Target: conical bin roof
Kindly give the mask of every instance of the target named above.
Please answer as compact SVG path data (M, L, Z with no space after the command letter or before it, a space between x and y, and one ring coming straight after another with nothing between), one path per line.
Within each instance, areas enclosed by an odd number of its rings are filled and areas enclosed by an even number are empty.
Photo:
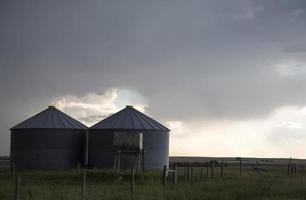
M87 127L81 123L66 114L55 108L55 106L49 106L47 109L22 122L11 128L11 130L17 129L21 129L42 128L46 128L65 129L87 129Z
M118 112L112 115L92 126L90 129L124 129L139 130L143 130L164 131L170 131L170 130L158 122L144 114L135 109L131 106L125 106L127 107Z

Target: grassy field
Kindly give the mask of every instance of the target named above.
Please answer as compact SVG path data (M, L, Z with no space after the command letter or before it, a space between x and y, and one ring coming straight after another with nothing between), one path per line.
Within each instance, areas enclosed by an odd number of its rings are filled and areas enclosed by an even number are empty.
M135 181L135 190L133 194L130 190L130 171L123 172L120 177L116 176L112 171L98 170L89 170L87 173L87 179L85 199L92 200L106 200L111 199L115 200L128 199L144 199L148 200L161 199L181 200L194 199L244 199L279 199L283 200L296 199L306 199L306 170L300 167L297 174L288 177L286 167L270 168L258 177L256 175L256 171L251 167L244 169L242 176L239 176L239 168L236 166L225 166L224 179L220 178L220 168L215 168L215 176L212 180L209 170L206 178L206 168L204 171L202 179L200 179L200 169L194 169L193 177L192 181L184 181L184 171L182 167L179 171L178 184L175 185L169 182L166 186L162 186L162 172L146 172L139 175ZM64 171L30 172L29 171L17 172L21 177L20 200L40 200L44 199L49 200L74 200L81 199L81 190L82 176L78 177L75 170ZM14 199L14 181L10 173L6 164L1 164L0 171L0 200Z

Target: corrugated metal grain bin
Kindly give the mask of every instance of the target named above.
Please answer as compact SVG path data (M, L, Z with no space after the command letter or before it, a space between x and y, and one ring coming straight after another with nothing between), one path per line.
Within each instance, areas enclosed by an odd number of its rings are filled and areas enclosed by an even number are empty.
M84 144L86 131L87 127L64 113L60 111L53 106L49 106L49 108L11 128L11 162L14 162L17 169L45 170L64 169L76 167L78 162L82 162L85 148Z
M145 154L144 165L145 169L162 169L164 165L168 165L169 161L169 129L149 117L138 111L131 106L126 106L126 108L105 119L93 126L89 130L89 151L88 158L89 162L88 165L92 168L111 168L114 166L115 148L113 145L114 133L118 132L129 133L143 133L143 147ZM128 155L121 155L121 164L122 168L129 168L133 167L135 163L133 157Z

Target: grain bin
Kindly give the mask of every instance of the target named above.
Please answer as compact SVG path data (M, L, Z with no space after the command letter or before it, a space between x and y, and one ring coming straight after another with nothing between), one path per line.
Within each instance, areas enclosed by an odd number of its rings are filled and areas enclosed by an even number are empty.
M87 127L64 113L60 111L53 106L49 106L47 109L11 128L11 162L14 162L17 169L45 170L64 169L76 167L78 162L83 160L85 147L84 146L85 135Z
M88 165L92 168L113 168L114 165L115 149L113 145L113 136L115 132L136 133L142 133L143 137L143 147L145 154L144 165L145 169L162 169L164 165L168 165L169 161L169 129L159 123L151 118L138 111L131 106L126 106L126 108L114 114L94 125L89 130L89 138ZM134 166L134 160L131 156L125 155L121 157L121 166L124 168L130 168Z

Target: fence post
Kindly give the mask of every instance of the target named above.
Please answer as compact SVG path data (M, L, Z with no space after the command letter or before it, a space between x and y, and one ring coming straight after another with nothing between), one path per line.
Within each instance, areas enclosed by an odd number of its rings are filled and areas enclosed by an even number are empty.
M15 189L14 200L19 200L19 192L21 179L20 176L17 176L15 180Z
M135 169L132 169L131 174L131 192L133 193L135 189Z
M86 189L86 171L83 172L82 183L81 198L83 199L85 195Z
M190 162L188 162L187 165L187 181L191 180L190 179Z
M294 172L294 165L296 164L291 164L291 173L293 176Z
M240 176L242 176L242 159L240 157L239 165L240 163L240 169L239 167L240 171Z
M211 162L211 178L214 178L214 162Z
M118 158L117 163L117 176L120 172L120 166L121 156L121 152L119 152L117 156L117 160Z
M184 169L184 183L186 183L187 179L187 169L186 164L185 162Z
M193 181L193 166L190 166L190 180Z
M16 169L15 162L12 162L12 175L14 179L16 174Z
M288 175L291 175L292 173L292 169L291 171L292 166L292 162L291 164L292 159L290 156L288 167Z
M173 183L176 184L177 183L177 179L178 173L177 166L175 163L174 168L175 172L173 174Z
M224 162L222 162L221 165L221 178L225 177L224 176Z
M139 149L138 154L138 160L136 161L138 161L136 174L138 175L138 172L142 170L140 169L141 165L141 152Z
M163 185L166 185L167 175L167 167L168 166L164 165L163 172Z
M297 171L297 164L295 164L294 167L294 172L296 175Z
M258 159L256 163L257 167L257 176L261 175L260 174L259 162Z
M201 167L200 170L200 180L204 179L203 178L203 167Z

